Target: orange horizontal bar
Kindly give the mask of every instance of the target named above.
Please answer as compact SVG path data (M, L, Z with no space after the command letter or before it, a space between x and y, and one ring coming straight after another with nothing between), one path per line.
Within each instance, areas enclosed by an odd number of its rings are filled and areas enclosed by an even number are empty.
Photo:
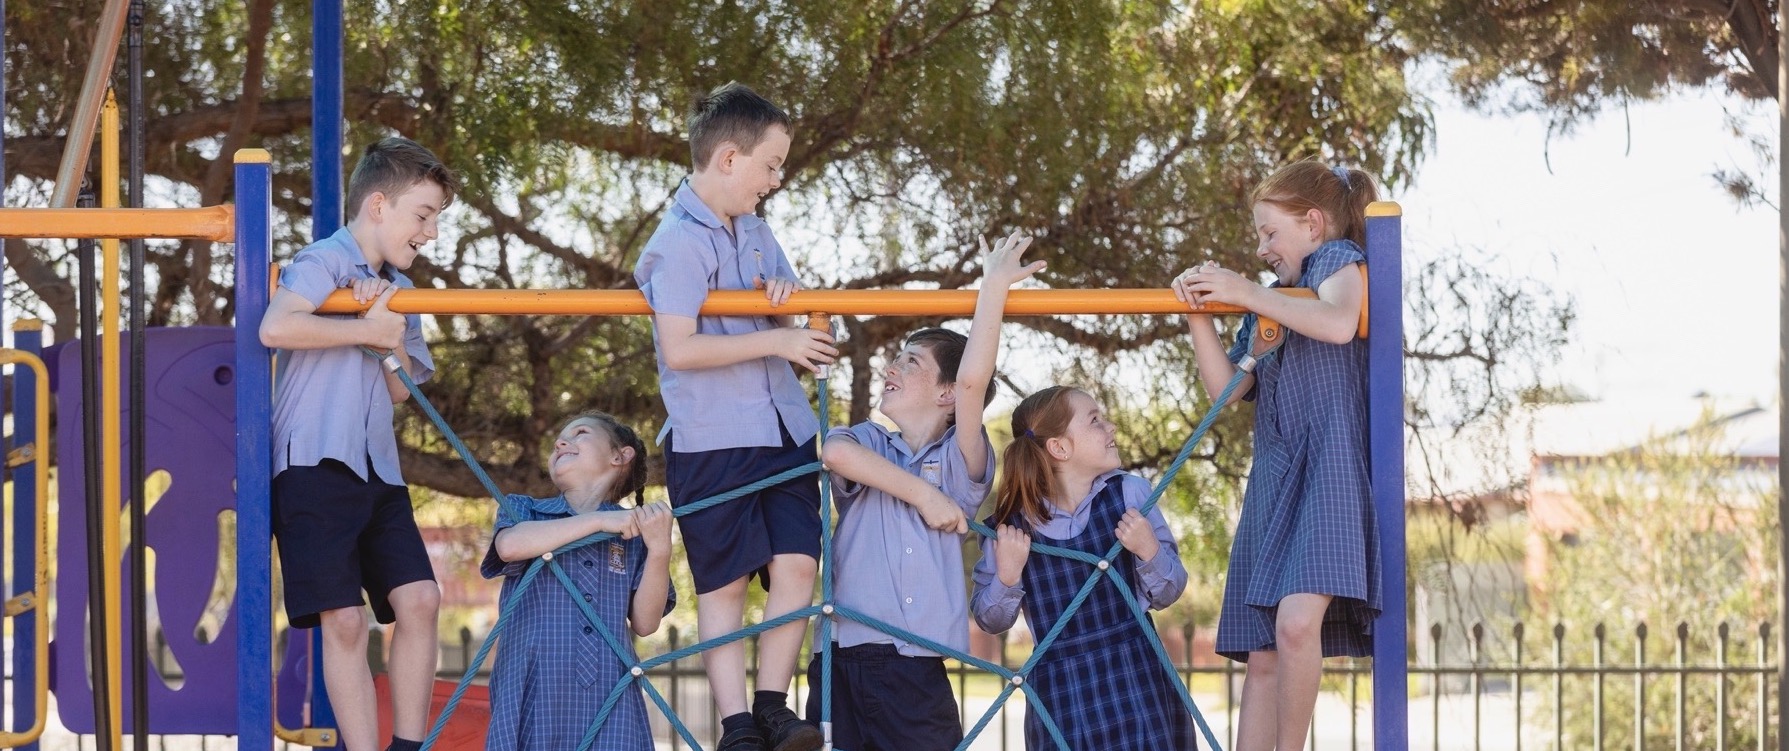
M761 291L711 291L701 311L704 315L800 315L815 313L846 315L950 316L967 317L973 315L977 294L976 290L809 290L795 292L784 305L773 309ZM395 292L389 307L399 313L487 315L650 315L653 311L638 290L452 290L417 289ZM1051 315L1182 314L1190 311L1167 288L1092 290L1013 290L1007 298L1006 315ZM356 304L348 290L334 292L317 312L344 313L361 311L369 306ZM1236 306L1211 304L1204 311L1221 315L1247 312ZM1288 289L1281 293L1312 298L1310 290Z
M58 209L38 208L0 208L0 238L55 239L201 239L219 242L234 242L234 211L231 205L198 208L165 208L143 209L119 208Z

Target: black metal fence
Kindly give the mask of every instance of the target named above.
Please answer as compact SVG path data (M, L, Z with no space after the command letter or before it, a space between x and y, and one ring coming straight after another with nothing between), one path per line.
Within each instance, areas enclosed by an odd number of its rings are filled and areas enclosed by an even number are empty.
M1556 623L1537 634L1520 622L1501 627L1431 624L1410 666L1409 716L1411 749L1605 750L1710 749L1720 751L1776 748L1775 656L1770 651L1773 629L1769 622L1742 628L1723 623L1700 634L1683 622L1661 635L1641 623L1618 633L1601 622L1580 630ZM1308 747L1314 750L1372 748L1371 660L1330 660L1325 667L1324 690ZM1226 749L1232 744L1244 670L1240 665L1222 659L1179 667L1180 675ZM718 725L698 657L655 670L655 684L699 740L710 738ZM990 673L952 661L950 671L965 726L978 720L990 697L999 680ZM1016 695L986 729L977 748L1022 749L1023 698ZM442 675L458 678L479 644L469 631L461 631L458 643L443 651ZM685 745L655 716L662 746L682 749ZM1010 644L1001 664L1022 663L1025 645ZM686 645L672 628L663 647L673 649ZM1196 644L1191 627L1183 629L1184 644ZM796 694L806 692L798 674Z
M1554 751L1594 749L1751 751L1776 748L1779 733L1772 624L1739 627L1724 623L1700 630L1681 622L1660 635L1643 623L1618 630L1598 622L1585 629L1556 623L1536 633L1520 622L1501 627L1432 624L1421 636L1410 665L1409 734L1411 748L1420 751L1500 749ZM1308 747L1314 751L1372 748L1371 660L1331 660L1325 667L1325 682ZM1233 745L1243 668L1224 659L1179 666L1179 672L1224 747ZM708 743L719 726L698 657L652 671L654 683L696 738ZM999 688L996 676L952 661L950 673L965 726L978 720ZM1021 749L1024 700L1016 694L982 733L976 749ZM483 638L464 629L442 644L440 677L456 679L462 675ZM157 748L230 748L233 738L188 739L181 743L158 738ZM660 748L687 748L655 711L651 711ZM662 642L646 645L641 652L651 654L687 645L674 627ZM1018 665L1025 657L1025 644L1003 645L1002 665ZM796 695L805 695L803 675L797 674ZM1196 644L1194 631L1186 628L1183 644ZM92 741L77 738L74 748L85 748ZM756 654L756 639L747 641L748 652ZM488 678L488 662L477 680ZM374 656L381 652L375 633Z

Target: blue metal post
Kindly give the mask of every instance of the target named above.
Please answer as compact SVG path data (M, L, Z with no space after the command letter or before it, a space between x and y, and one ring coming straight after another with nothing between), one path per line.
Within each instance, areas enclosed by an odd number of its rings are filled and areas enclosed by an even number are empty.
M313 0L313 101L312 105L313 151L312 186L313 208L313 241L325 238L340 228L343 215L342 198L343 182L343 123L342 0Z
M235 368L237 444L237 558L238 584L235 604L238 618L238 750L243 751L273 751L273 711L270 493L272 377L270 352L260 341L258 330L270 298L268 279L271 250L271 219L270 160L266 150L246 149L235 154L236 287Z
M312 242L328 237L340 228L343 220L343 13L341 0L313 0L313 131ZM334 727L336 720L325 690L321 628L310 630L310 722L312 727Z
M1374 626L1373 692L1374 746L1381 751L1403 751L1408 748L1408 673L1404 451L1404 420L1401 208L1396 203L1378 202L1369 206L1366 231L1369 278L1369 418L1371 479L1380 534L1383 612Z
M35 512L42 489L36 487L36 474L31 471L14 472L13 519L14 538L13 559L13 585L10 597L30 588L36 580L38 531ZM13 620L13 655L12 664L14 708L12 731L22 732L30 729L36 716L36 619L27 615ZM31 446L37 461L49 461L49 450L39 443L49 437L36 435L37 410L47 407L36 403L36 371L23 365L15 367L12 404L14 424L13 447ZM14 326L14 348L35 355L41 355L42 329L39 321L22 321ZM36 741L19 747L23 751L38 751ZM43 608L47 603L41 592L36 605Z

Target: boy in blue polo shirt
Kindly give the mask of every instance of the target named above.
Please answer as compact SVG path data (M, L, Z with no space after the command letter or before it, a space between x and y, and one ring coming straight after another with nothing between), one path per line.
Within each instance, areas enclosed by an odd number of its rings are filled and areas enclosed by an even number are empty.
M438 217L459 188L457 179L428 148L395 136L369 145L351 176L347 198L348 225L305 248L284 269L259 330L263 345L281 350L273 416L272 528L279 545L288 618L295 628L322 627L325 684L344 746L351 751L376 749L377 715L372 678L366 659L368 631L364 607L368 599L380 623L393 623L389 665L394 718L391 751L420 750L436 664L436 623L440 595L399 468L392 407L409 395L398 376L361 352L362 346L388 352L419 383L433 375L434 365L422 335L420 316L394 313L387 304L394 291L414 286L402 273L437 235ZM372 308L359 315L325 315L314 312L331 293L343 287Z
M899 428L896 434L871 421L830 431L824 450L840 513L835 554L835 599L840 606L959 651L968 650L968 613L962 554L967 515L976 513L994 477L994 453L983 426L983 411L991 399L1001 323L1010 286L1042 269L1043 262L1020 265L1031 239L1015 232L989 251L983 242L985 272L969 337L937 327L912 333L886 370L878 410ZM855 751L930 751L956 748L964 734L940 654L848 619L840 619L835 634L832 693L832 741L835 747ZM808 719L820 718L821 659L813 658L808 664Z
M829 333L790 327L787 317L699 315L709 290L761 289L778 306L796 289L793 270L768 226L754 213L759 202L779 186L790 143L790 120L786 113L745 86L729 82L697 103L688 125L694 172L677 190L674 205L645 246L634 275L652 309L661 394L669 416L659 439L665 446L667 487L673 507L680 507L814 461L818 418L789 363L813 370L837 357ZM741 628L748 581L754 573L766 578L765 621L810 605L819 552L819 492L816 478L805 476L678 518L697 596L698 634L705 641ZM811 751L822 745L819 730L789 710L787 694L806 627L802 619L762 634L757 689L747 713L744 644L738 641L702 653L704 666L723 724L723 751Z

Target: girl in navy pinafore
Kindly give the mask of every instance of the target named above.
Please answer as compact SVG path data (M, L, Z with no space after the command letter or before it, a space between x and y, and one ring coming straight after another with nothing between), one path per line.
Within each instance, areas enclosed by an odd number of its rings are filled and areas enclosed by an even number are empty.
M1026 398L1013 414L1014 441L1006 450L993 523L998 525L998 538L983 541L983 554L975 569L974 615L984 630L997 633L1010 628L1021 610L1036 640L1042 640L1056 625L1096 567L1081 561L1029 552L1031 539L1101 557L1118 541L1124 546L1113 564L1125 577L1138 606L1156 610L1177 601L1188 579L1175 540L1159 510L1139 513L1150 492L1149 482L1120 470L1113 429L1091 397L1076 389L1051 387ZM1193 719L1173 684L1179 679L1160 664L1149 641L1153 626L1140 623L1120 588L1103 574L1087 599L1068 616L1064 629L1025 679L1071 749L1192 749L1196 742ZM1059 749L1038 712L1028 711L1025 724L1027 749Z
M1373 620L1380 614L1382 588L1378 533L1369 483L1366 411L1366 342L1356 336L1365 287L1362 275L1365 207L1377 197L1371 178L1363 172L1302 161L1280 169L1254 192L1254 217L1260 244L1257 253L1280 278L1274 286L1316 290L1317 299L1292 300L1211 262L1189 270L1174 281L1176 295L1190 303L1220 302L1248 307L1234 346L1225 352L1209 315L1189 315L1189 327L1204 384L1215 400L1255 344L1251 336L1257 314L1275 319L1289 329L1278 352L1266 358L1232 397L1255 400L1254 456L1231 553L1216 643L1218 653L1248 663L1236 747L1240 751L1301 749L1307 734L1325 656L1370 656Z
M494 540L481 568L486 578L505 577L500 602L513 609L500 634L490 687L491 713L486 748L492 751L577 748L599 714L601 705L635 661L630 635L649 636L676 602L668 580L671 510L664 504L641 505L639 493L645 482L644 445L635 433L603 413L584 413L566 423L555 442L549 468L562 493L551 498L509 497L515 517L500 515ZM591 747L597 751L650 751L654 746L641 690L631 687L606 717ZM517 585L534 558L600 531L619 535L554 557L578 591L570 591L549 571L539 571L527 589L518 594ZM627 653L621 656L582 614L588 606ZM630 493L635 496L635 508L625 509L616 502Z

